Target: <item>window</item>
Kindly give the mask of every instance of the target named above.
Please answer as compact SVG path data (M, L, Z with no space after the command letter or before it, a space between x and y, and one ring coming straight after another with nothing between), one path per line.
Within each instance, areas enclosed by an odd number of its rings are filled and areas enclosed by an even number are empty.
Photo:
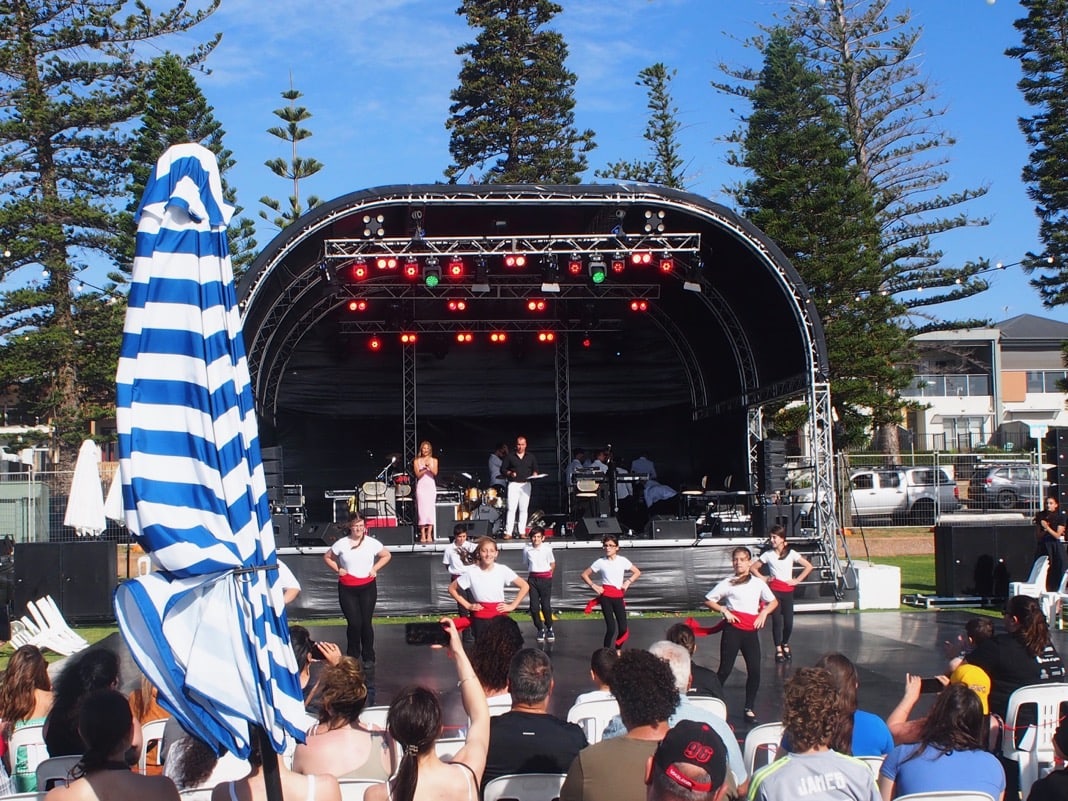
M860 474L853 477L852 482L855 489L874 489L874 480L872 474Z
M880 483L883 488L899 488L901 483L899 474L895 472L891 472L889 473L884 473L880 475Z
M968 381L967 376L959 375L947 375L945 378L945 395L949 397L959 397L968 395Z
M1041 393L1045 391L1044 386L1044 375L1042 371L1028 371L1026 374L1026 393Z
M982 396L991 394L989 377L986 375L968 375L968 394L972 396Z
M1063 381L1066 377L1066 371L1044 371L1044 380L1045 392L1050 393L1063 393L1064 390L1060 389L1059 382Z

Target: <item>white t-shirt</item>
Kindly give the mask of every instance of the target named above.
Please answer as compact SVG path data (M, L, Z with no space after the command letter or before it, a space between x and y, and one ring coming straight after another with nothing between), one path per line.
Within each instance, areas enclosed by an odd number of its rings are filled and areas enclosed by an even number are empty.
M348 573L356 578L368 578L378 555L385 548L381 542L369 536L364 536L359 545L354 547L352 538L347 536L339 539L332 545L330 550L334 553L340 566Z
M461 589L470 590L475 601L482 604L491 603L501 603L505 601L504 588L519 576L509 567L495 562L489 570L483 570L479 565L473 565L466 567L458 579L458 585Z
M547 543L543 542L540 546L536 548L529 544L524 546L523 555L524 564L526 564L530 572L535 573L541 573L550 572L553 568L555 561L551 546Z
M733 579L725 579L721 581L706 595L706 599L720 604L729 610L755 615L759 613L761 600L767 603L777 600L765 581L755 577L751 577L747 582L735 585L731 583Z
M446 565L451 575L456 576L461 574L467 566L462 560L459 549L454 541L445 548L443 555L442 563ZM477 544L468 540L462 544L462 549L468 553L474 552L477 548Z
M626 571L633 567L631 561L625 557L618 555L611 559L604 557L597 559L591 566L591 570L600 573L602 585L606 584L618 588L622 588L626 575Z
M763 553L758 560L768 566L771 577L782 581L786 581L793 578L794 565L800 564L803 557L796 549L790 548L780 560L774 549Z
M287 565L279 559L276 559L278 567L279 581L279 585L283 592L292 589L301 590L301 585Z

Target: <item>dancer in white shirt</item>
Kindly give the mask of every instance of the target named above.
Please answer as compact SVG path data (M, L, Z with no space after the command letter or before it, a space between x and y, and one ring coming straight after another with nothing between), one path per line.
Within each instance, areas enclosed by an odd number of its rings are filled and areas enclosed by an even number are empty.
M629 637L629 632L624 597L625 593L640 576L641 572L628 558L619 555L619 541L617 535L605 535L602 539L602 544L605 550L605 556L598 559L580 575L582 579L597 594L606 627L606 631L603 643L604 647L614 646L618 651ZM595 572L600 574L600 586L592 580L592 576ZM592 600L586 611L591 611ZM631 575L626 577L628 569Z
M530 589L529 600L530 615L536 628L538 641L555 642L551 597L552 587L552 576L555 565L555 558L550 545L544 541L544 530L539 527L531 529L530 542L523 548L523 560L528 570L528 581Z
M478 562L466 568L462 574L451 582L448 589L450 594L459 605L471 613L473 631L476 640L485 621L501 615L507 615L518 607L529 591L528 583L507 566L497 563L498 545L492 537L481 537L478 542ZM511 603L505 601L505 586L512 583L520 590ZM468 591L470 595L465 595L463 591Z

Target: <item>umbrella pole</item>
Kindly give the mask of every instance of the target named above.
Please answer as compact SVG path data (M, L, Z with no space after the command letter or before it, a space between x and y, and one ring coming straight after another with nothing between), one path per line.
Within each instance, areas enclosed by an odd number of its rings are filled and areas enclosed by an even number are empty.
M262 760L266 794L268 801L283 801L283 795L280 777L278 756L270 739L265 730L260 725L252 726L252 736L258 739L260 752Z

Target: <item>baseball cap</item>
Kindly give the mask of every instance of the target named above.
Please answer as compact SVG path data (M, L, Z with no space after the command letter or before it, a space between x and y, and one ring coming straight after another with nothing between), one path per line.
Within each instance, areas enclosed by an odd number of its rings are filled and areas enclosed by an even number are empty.
M654 766L679 785L695 792L709 792L723 785L727 774L726 748L721 738L708 724L687 720L680 720L667 734L658 746L654 756ZM699 782L677 770L676 763L686 763L702 769L708 773L711 779L710 783Z
M977 666L962 662L952 673L950 677L950 683L963 684L973 690L980 699L984 715L989 713L989 704L988 699L991 685L991 681L987 673Z

